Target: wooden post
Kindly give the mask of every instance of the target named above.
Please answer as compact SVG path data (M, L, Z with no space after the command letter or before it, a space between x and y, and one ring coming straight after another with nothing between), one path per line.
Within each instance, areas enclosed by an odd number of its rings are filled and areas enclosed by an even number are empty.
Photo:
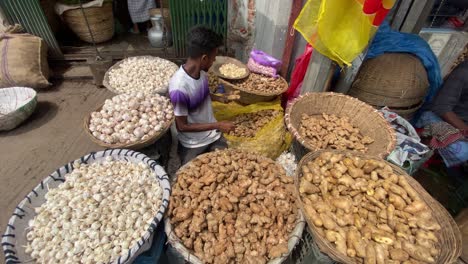
M292 51L296 37L295 32L295 28L294 30L293 25L302 8L302 0L293 0L293 5L292 3L291 11L288 24L288 29L286 37L285 47L283 52L282 61L282 66L280 72L281 76L285 78L287 76L290 63L291 59Z

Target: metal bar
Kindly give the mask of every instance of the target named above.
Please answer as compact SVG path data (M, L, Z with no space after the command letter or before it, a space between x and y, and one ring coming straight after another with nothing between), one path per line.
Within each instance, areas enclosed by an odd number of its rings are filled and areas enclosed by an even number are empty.
M296 37L294 28L293 27L294 22L299 14L301 10L302 6L302 0L294 0L292 4L292 6L288 23L288 31L286 34L286 40L282 58L282 66L280 72L281 75L285 78L288 73L288 71L291 59L292 51Z
M420 21L424 21L426 19L430 12L430 10L434 2L434 0L417 0L419 1L414 1L413 5L412 5L402 26L401 29L402 32L413 33L417 33L420 31L421 27Z

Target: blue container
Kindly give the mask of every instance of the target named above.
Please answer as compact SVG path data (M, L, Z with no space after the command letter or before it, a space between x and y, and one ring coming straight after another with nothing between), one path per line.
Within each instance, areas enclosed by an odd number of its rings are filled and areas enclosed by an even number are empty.
M164 223L165 222L161 221L158 226L155 233L154 234L152 243L151 248L141 254L135 259L134 264L152 264L159 263L161 257L166 240L166 235L164 231Z

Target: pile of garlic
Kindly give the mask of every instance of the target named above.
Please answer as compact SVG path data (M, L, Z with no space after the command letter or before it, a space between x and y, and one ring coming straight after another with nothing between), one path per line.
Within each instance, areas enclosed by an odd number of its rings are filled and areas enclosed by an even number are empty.
M109 84L115 91L119 93L136 92L140 91L146 94L157 93L166 93L168 89L169 81L173 74L178 70L178 66L172 62L158 57L142 56L138 57L132 57L125 60L117 67L110 70L108 75L109 77Z
M46 202L35 209L37 216L29 222L29 227L26 236L28 242L26 246L25 252L35 259L37 263L107 263L123 255L127 255L129 249L135 245L148 229L151 222L156 215L162 203L162 190L153 173L145 163L136 164L107 157L105 161L88 165L75 164L75 169L65 176L66 181L54 189L50 189L45 196Z
M219 69L220 73L224 76L230 78L238 78L244 76L246 73L246 69L238 66L236 64L230 63L225 63L227 64L223 64Z
M110 144L128 144L147 139L161 132L169 121L171 121L174 115L173 111L173 107L169 99L157 94L145 95L141 92L136 93L122 94L116 96L111 99L107 99L100 111L91 113L89 129L93 136L103 142Z
M290 176L294 176L295 173L297 168L297 163L295 157L292 153L288 152L283 152L276 160L276 162L282 166L285 170L287 175Z

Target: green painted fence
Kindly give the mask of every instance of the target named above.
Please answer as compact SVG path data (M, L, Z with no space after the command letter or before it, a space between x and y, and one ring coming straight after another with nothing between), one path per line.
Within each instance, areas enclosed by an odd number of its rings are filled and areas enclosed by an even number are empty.
M49 55L52 57L59 58L63 57L62 53L55 37L50 27L38 0L0 0L0 6L7 17L10 23L15 23L20 24L28 33L42 38L47 43L49 51Z
M171 21L173 41L175 50L177 56L182 57L186 57L186 35L190 28L196 25L204 25L212 29L223 37L226 42L227 30L227 8L228 0L170 0L170 5Z

